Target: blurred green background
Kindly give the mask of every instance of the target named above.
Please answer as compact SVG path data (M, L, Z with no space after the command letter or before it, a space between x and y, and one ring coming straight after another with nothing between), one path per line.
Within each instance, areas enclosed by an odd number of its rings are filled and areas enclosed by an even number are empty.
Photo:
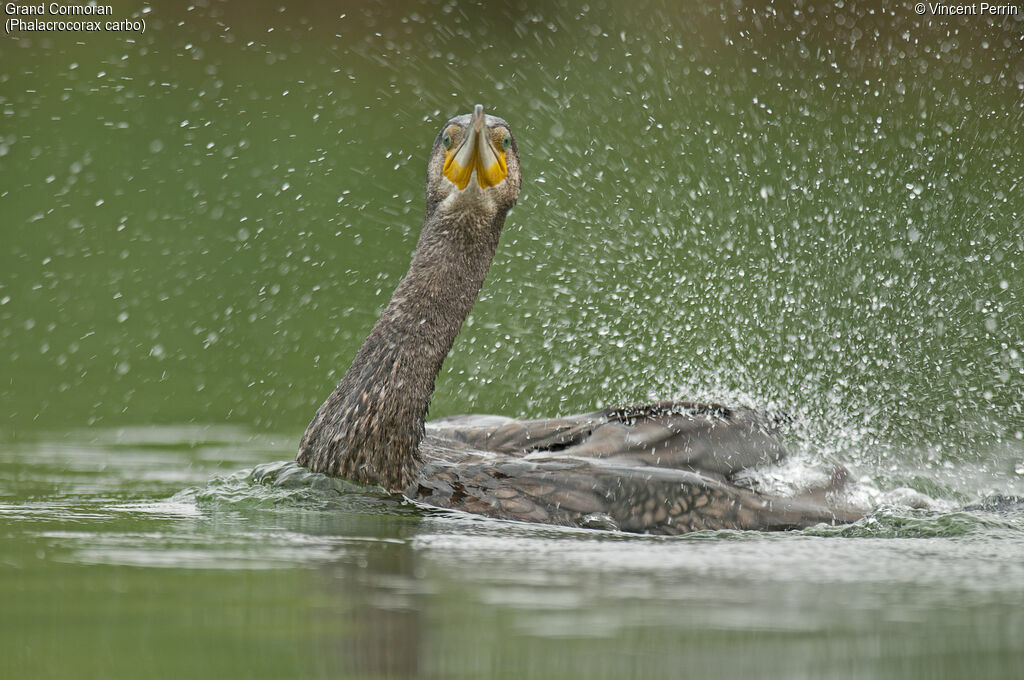
M3 40L0 307L0 428L11 434L96 424L230 422L298 436L315 408L337 381L407 266L421 223L426 153L440 123L478 102L512 122L522 149L526 180L483 293L440 378L432 414L474 411L543 415L632 400L688 396L778 404L826 428L810 434L816 445L890 443L950 446L954 454L1022 434L1022 314L1022 25L1019 18L919 17L906 6L881 10L855 4L777 8L655 2L629 12L617 5L386 3L288 7L259 2L114 9L147 19L146 34L20 34Z

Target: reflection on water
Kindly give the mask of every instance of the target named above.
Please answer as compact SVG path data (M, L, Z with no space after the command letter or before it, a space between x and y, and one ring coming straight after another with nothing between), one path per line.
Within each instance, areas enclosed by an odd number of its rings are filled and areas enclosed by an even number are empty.
M279 441L238 431L181 431L164 431L96 432L91 444L44 441L6 446L0 453L0 598L0 652L23 677L116 677L245 674L252 677L527 678L642 678L714 673L728 677L1008 677L1024 655L1024 517L1019 499L941 513L896 506L881 509L854 526L778 534L711 532L667 539L494 521L458 513L424 512L388 495L299 471L282 461ZM179 479L185 470L197 481L183 491ZM120 466L101 465L116 452Z

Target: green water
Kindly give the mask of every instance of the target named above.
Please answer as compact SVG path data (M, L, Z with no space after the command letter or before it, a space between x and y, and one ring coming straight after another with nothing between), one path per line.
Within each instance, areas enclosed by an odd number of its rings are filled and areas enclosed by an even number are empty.
M114 18L144 17L146 33L23 33L0 36L0 675L4 677L373 677L644 678L718 674L723 677L1016 677L1024 663L1024 512L1009 496L1024 494L1024 10L1015 18L918 16L910 5L878 9L858 3L766 9L681 3L366 3L335 7L287 7L261 2L152 6L113 4ZM303 476L285 466L309 417L341 375L408 264L422 217L425 156L440 123L478 103L511 121L523 157L524 184L484 290L438 381L432 416L471 412L541 416L639 400L687 397L780 407L798 417L788 438L796 461L762 483L790 490L827 456L852 467L856 498L879 508L857 526L782 535L714 534L668 540L510 524L422 511L372 491ZM930 509L911 509L911 492L928 496Z

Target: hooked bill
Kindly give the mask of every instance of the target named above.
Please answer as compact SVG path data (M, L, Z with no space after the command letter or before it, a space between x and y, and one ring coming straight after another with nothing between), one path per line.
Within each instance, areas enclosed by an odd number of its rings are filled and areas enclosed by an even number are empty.
M470 125L457 149L447 151L443 171L446 177L461 190L467 188L474 170L480 187L485 188L495 186L505 179L507 172L507 167L504 150L496 147L484 122L484 111L480 104L475 106Z

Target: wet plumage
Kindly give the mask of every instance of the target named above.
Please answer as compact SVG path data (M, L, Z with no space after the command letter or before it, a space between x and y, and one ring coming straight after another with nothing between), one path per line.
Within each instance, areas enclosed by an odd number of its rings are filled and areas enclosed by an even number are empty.
M779 462L786 454L775 434L778 423L754 410L710 404L675 402L607 409L577 416L525 421L495 416L462 416L424 423L436 376L483 284L508 213L518 197L521 180L518 147L505 120L485 115L479 105L472 114L451 119L439 132L431 152L427 175L426 218L409 270L340 383L316 413L301 442L297 461L315 471L379 486L421 502L504 519L671 534L703 529L783 529L854 520L858 514L833 508L824 502L826 487L799 499L767 497L736 484L738 473L757 465Z

